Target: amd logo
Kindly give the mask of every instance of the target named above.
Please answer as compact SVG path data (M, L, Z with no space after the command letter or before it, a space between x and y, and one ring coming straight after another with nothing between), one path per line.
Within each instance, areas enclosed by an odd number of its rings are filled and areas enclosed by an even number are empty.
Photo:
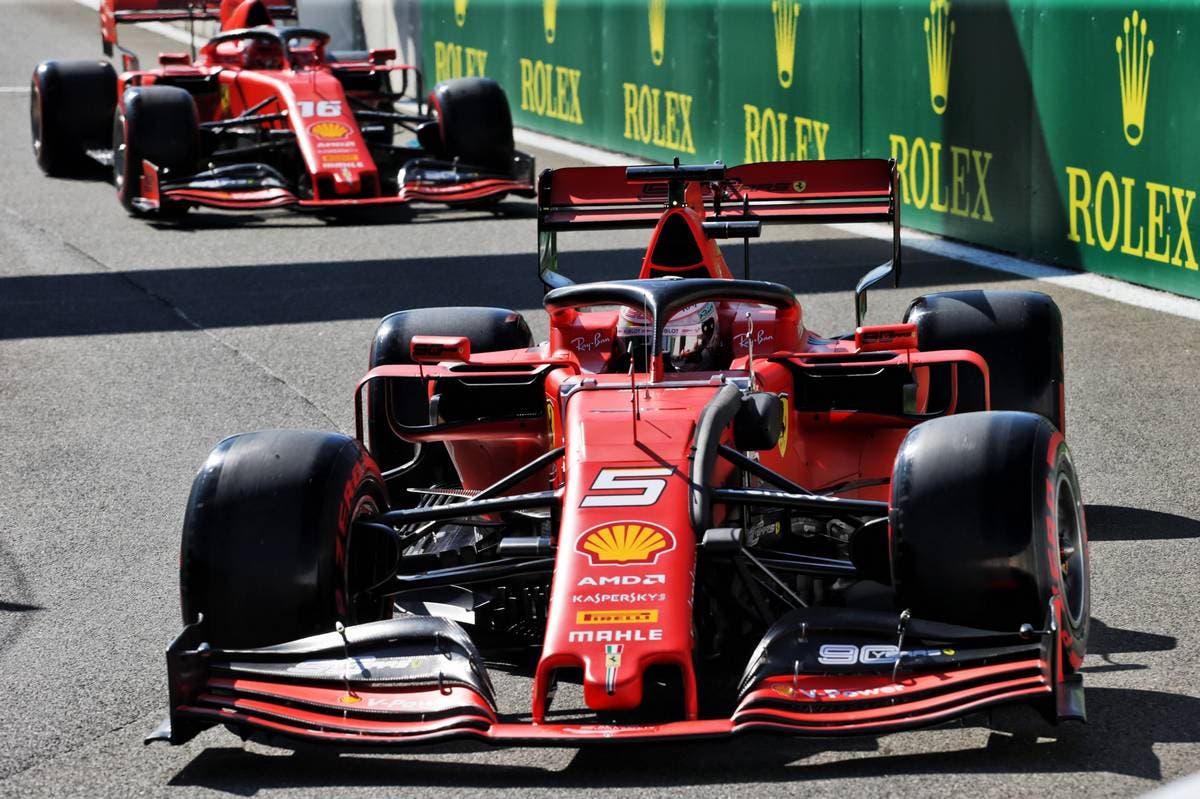
M590 576L583 576L576 585L580 587L621 586L646 585L664 585L666 581L664 574L649 574L645 575L623 575L594 577Z

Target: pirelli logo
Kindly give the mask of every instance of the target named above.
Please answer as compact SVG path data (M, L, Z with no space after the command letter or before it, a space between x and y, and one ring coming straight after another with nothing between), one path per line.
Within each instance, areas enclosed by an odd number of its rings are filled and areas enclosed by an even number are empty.
M643 609L641 610L615 610L579 611L576 615L576 623L582 625L648 624L657 622L659 617L659 611L655 609Z

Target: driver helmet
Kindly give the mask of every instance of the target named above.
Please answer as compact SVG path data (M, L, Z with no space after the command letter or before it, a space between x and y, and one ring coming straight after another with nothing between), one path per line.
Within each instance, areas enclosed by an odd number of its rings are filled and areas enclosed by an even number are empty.
M669 371L713 371L718 369L719 335L715 303L703 302L688 306L675 313L664 327L661 351L664 356L664 367ZM629 358L634 372L648 371L653 324L649 315L639 308L625 306L619 313L616 335L617 352Z
M248 69L265 70L278 70L283 68L284 59L281 46L277 42L254 39L249 39L244 46L242 55L244 67Z

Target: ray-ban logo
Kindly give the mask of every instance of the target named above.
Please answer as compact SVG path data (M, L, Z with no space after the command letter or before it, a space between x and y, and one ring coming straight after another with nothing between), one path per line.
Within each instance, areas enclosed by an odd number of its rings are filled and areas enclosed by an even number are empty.
M1124 136L1129 144L1136 147L1141 141L1144 133L1145 115L1150 75L1150 61L1154 54L1154 42L1147 38L1147 22L1135 9L1130 17L1126 17L1123 22L1123 35L1116 37L1115 42L1119 71Z

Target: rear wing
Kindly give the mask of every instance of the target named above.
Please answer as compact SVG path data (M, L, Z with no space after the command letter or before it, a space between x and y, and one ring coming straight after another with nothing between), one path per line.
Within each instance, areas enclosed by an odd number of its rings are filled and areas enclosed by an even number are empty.
M866 290L890 276L898 287L901 266L900 210L897 198L895 161L880 159L849 159L845 160L762 162L728 168L721 164L689 166L674 165L621 167L577 167L543 171L538 181L539 274L548 290L571 282L557 272L557 232L572 230L631 228L653 228L668 208L684 205L689 187L699 186L705 218L703 226L712 238L755 238L762 224L781 222L820 224L859 222L883 222L892 224L893 248L891 260L870 271L856 287L856 318L860 325L866 310Z
M242 0L101 0L99 7L100 24L103 52L110 57L117 44L117 24L158 21L165 22L220 20L232 14ZM272 19L293 19L297 17L297 0L258 0Z

